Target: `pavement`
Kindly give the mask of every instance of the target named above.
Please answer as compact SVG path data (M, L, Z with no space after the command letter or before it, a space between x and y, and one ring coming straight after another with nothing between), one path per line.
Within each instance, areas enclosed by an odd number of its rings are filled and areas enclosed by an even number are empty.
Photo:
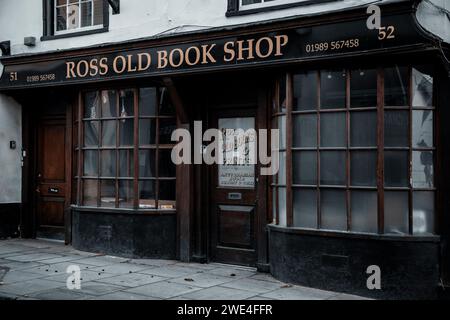
M99 254L82 252L61 243L39 240L12 239L14 240L0 240L0 299L35 300L193 300L346 300L365 299L360 297L288 284L276 280L268 274L257 272L256 269L218 264L185 263L173 260L141 259L129 259ZM80 267L81 289L68 290L66 283L71 274L67 273L68 267L75 265Z

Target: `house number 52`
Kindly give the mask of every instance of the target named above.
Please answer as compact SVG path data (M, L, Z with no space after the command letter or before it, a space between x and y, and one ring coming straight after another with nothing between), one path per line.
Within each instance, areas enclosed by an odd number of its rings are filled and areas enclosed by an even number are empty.
M378 29L379 31L378 39L381 40L390 39L394 39L395 37L395 27L393 26L388 26L386 27L381 27Z
M10 72L10 81L13 82L11 81L16 81L18 80L18 76L17 72Z

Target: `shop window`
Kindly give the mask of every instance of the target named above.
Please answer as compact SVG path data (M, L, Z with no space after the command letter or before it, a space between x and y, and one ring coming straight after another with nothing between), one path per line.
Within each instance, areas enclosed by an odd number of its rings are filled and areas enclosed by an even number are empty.
M254 13L272 10L276 10L290 8L298 6L312 5L313 4L331 2L337 0L228 0L228 9L226 15L229 16L244 14Z
M78 204L82 206L116 208L139 209L175 209L176 174L174 165L171 160L171 150L173 146L171 139L171 133L176 127L174 109L169 99L165 88L149 87L148 88L94 91L84 93L82 104L82 118L75 123L81 127L81 141L76 144L82 160L80 168L79 183L80 187Z
M405 235L426 235L435 233L435 203L436 191L434 178L435 146L434 132L433 71L427 67L395 66L375 69L335 70L310 71L296 74L289 74L278 83L274 92L273 125L281 130L280 136L289 138L282 142L280 171L272 183L274 212L278 224L290 227L351 232ZM287 88L281 93L280 88Z
M62 37L75 36L94 33L103 32L107 31L109 22L109 7L107 1L99 0L43 0L44 14L44 34L42 40L48 40Z

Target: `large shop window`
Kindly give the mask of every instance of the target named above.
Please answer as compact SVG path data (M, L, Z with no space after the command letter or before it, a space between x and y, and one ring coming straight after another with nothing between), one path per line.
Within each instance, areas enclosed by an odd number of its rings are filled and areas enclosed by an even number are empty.
M281 129L280 170L272 185L274 210L279 225L301 228L385 234L409 235L427 235L435 233L435 156L433 86L433 77L430 68L396 66L382 69L328 70L312 71L289 75L278 83L274 101L273 126Z
M176 122L174 110L165 88L148 87L136 89L109 90L86 92L83 97L82 115L80 136L82 140L77 144L82 146L80 152L79 185L78 203L80 206L137 209L175 209L175 201L176 179L175 166L171 160L171 150L173 146L171 135L176 128Z
M48 39L94 33L107 31L109 20L109 9L107 1L99 0L44 0L44 40Z

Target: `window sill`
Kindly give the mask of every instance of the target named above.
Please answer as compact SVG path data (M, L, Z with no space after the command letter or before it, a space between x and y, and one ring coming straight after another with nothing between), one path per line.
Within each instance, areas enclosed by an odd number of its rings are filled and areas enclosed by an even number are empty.
M226 17L241 16L245 15L261 13L268 12L285 9L310 5L319 4L330 2L343 1L341 0L309 0L300 2L269 6L250 9L245 9L229 10L225 13Z
M132 214L145 215L173 215L177 213L176 209L167 210L157 209L138 209L116 208L111 208L93 207L83 206L71 205L71 209L80 212L100 213L119 214L129 214L134 215Z
M89 35L95 34L108 32L110 28L106 27L95 29L90 30L73 32L74 33L68 33L55 35L47 36L43 36L39 39L42 41L48 41L75 37Z
M425 242L438 243L441 241L441 237L437 235L427 235L423 236L409 235L375 234L338 231L320 230L310 229L291 227L285 227L273 224L267 225L268 229L271 229L276 232L288 233L309 236L316 236L334 238L364 239L367 240L394 241L419 242Z

